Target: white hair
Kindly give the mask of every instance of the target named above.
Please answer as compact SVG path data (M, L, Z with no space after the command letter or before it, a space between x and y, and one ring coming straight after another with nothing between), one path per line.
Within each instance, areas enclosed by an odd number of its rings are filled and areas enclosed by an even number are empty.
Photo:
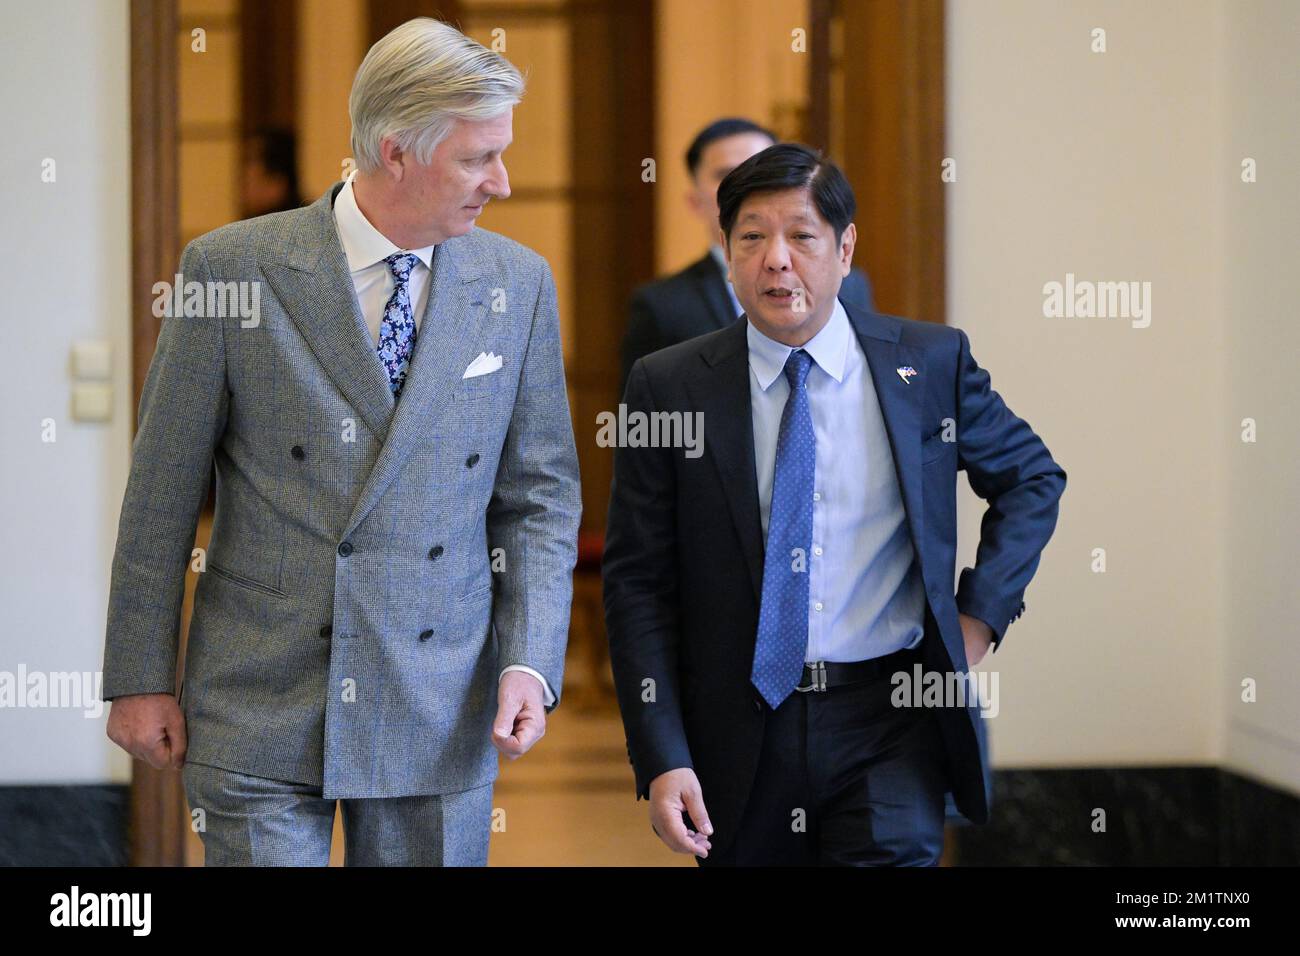
M489 119L500 115L521 101L525 81L518 69L500 54L493 52L450 25L423 16L401 24L373 45L359 67L350 93L351 145L356 166L363 173L380 167L382 138L392 135L404 151L412 151L420 164L427 166L437 145L448 135L455 119Z

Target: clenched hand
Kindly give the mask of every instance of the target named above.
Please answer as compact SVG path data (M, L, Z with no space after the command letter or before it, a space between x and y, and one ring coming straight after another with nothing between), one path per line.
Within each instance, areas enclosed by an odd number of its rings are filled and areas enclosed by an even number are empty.
M546 718L542 685L534 676L521 671L511 671L501 677L498 688L499 707L493 724L492 741L500 752L513 761L527 752L545 733Z
M146 762L156 769L176 769L183 766L187 745L186 722L183 714L174 696L166 693L119 696L113 700L107 725L107 734L110 739L133 756Z

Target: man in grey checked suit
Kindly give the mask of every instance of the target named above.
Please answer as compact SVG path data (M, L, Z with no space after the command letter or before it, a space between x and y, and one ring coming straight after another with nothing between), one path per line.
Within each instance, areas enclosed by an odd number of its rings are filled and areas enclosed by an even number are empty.
M259 290L255 320L199 308L165 319L145 385L113 566L102 695L112 701L109 738L156 767L181 767L209 864L327 864L336 800L342 800L347 864L485 864L499 751L514 759L537 742L560 695L580 506L577 463L563 372L554 281L543 258L507 238L473 227L485 202L510 195L502 158L524 82L513 65L443 23L419 18L378 41L359 68L349 104L357 172L306 208L232 224L192 241L181 256L184 283L245 283ZM210 546L196 592L181 697L172 697L184 577L214 460L217 502Z

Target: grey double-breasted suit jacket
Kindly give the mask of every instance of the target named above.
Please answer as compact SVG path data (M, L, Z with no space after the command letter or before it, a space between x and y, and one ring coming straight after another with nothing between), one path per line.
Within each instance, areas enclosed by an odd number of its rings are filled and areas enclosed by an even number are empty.
M102 697L174 691L179 618L197 522L215 462L216 504L211 540L194 601L181 701L187 720L189 760L261 776L321 785L326 799L452 793L494 781L498 762L490 737L501 667L521 663L544 674L558 698L561 691L580 505L577 461L563 370L554 281L545 259L510 239L478 228L437 245L428 299L407 377L397 402L360 314L331 210L340 182L309 207L228 225L192 241L181 256L184 282L260 283L257 323L232 314L166 317L144 387L113 564ZM462 374L482 351L503 357L501 370L467 380Z

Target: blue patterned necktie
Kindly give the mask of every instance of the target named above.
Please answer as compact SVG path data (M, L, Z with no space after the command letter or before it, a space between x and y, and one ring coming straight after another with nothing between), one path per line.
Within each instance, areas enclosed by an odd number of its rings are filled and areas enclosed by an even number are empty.
M416 255L407 253L396 253L385 258L395 281L395 288L386 305L380 327L377 349L379 357L387 371L391 388L396 398L400 392L407 373L416 335L413 311L409 293L409 279L411 271L419 260Z
M791 387L779 427L767 536L759 623L751 681L774 710L799 684L807 652L808 636L809 581L808 562L811 548L815 465L815 438L806 384L813 358L801 348L791 353L783 370Z

